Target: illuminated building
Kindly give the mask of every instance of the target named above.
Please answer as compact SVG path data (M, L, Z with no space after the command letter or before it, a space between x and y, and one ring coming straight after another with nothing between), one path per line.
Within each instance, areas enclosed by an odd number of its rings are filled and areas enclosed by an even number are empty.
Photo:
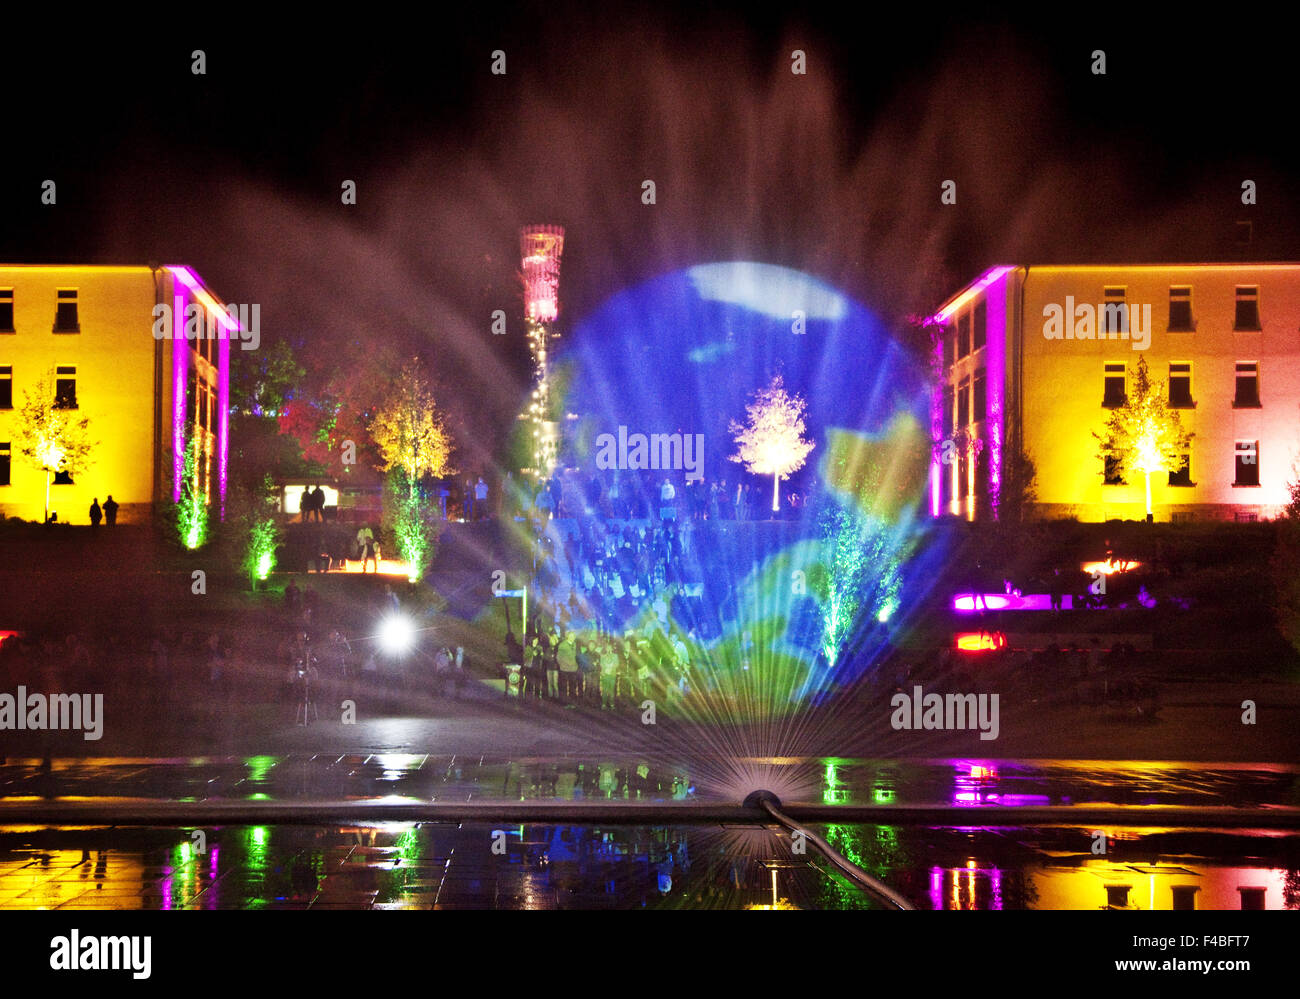
M89 418L90 438L96 442L88 469L77 477L53 476L49 504L60 522L85 523L93 499L103 504L110 493L119 505L118 522L145 522L160 504L180 499L186 446L194 439L196 488L211 507L224 505L228 467L230 350L251 341L241 339L247 308L228 310L187 266L0 265L0 514L39 522L44 514L46 475L20 456L18 438L23 397L43 376L54 374L59 400Z
M1095 437L1132 388L1139 357L1145 358L1153 382L1162 382L1167 403L1194 436L1179 468L1151 475L1154 520L1274 518L1289 499L1287 485L1300 445L1300 425L1294 417L1300 404L1300 264L1245 264L1013 266L993 268L956 294L930 320L942 328L936 353L939 373L932 412L931 514L990 520L994 515L1008 463L1021 447L1036 467L1036 516L1097 522L1112 519L1142 520L1146 513L1143 475L1104 463Z
M533 225L521 229L520 239L525 295L525 320L533 369L532 391L526 416L532 436L532 472L540 478L548 478L554 470L558 454L559 436L558 423L552 410L549 348L555 337L554 323L558 316L558 289L561 255L563 250L564 228L557 225Z

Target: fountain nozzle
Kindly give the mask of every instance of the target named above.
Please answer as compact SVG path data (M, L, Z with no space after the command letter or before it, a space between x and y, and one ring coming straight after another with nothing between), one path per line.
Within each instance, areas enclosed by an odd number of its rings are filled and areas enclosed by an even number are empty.
M764 789L760 789L752 792L744 799L743 805L747 808L763 808L765 804L769 804L779 810L781 807L781 801L774 793Z

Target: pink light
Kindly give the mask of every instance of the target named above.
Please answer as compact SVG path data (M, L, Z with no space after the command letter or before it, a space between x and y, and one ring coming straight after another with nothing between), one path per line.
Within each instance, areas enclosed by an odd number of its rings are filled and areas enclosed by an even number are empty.
M240 327L207 291L197 277L188 267L172 265L167 267L205 308L217 317L218 322L227 332L238 333ZM180 325L180 317L174 317L174 323L178 329Z
M983 290L1015 268L1004 265L991 268L987 271L971 285L932 316L927 322L946 324L952 316L968 303Z

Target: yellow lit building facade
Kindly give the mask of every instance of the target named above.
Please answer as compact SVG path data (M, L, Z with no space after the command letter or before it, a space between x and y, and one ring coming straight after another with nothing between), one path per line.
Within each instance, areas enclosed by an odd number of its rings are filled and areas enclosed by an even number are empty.
M1145 477L1104 463L1094 434L1103 432L1112 409L1125 401L1141 356L1193 439L1179 467L1151 477L1154 520L1267 519L1276 516L1289 499L1287 484L1300 451L1300 264L1193 264L1189 265L1021 266L992 268L952 298L931 319L942 327L932 419L931 513L975 519L993 518L1009 456L1020 446L1036 466L1037 516L1095 522L1146 517Z
M45 510L46 473L21 457L21 406L43 375L55 386L55 403L88 418L93 447L90 465L81 475L52 475L48 501L59 522L87 524L93 499L103 505L110 493L118 505L118 523L146 522L162 503L180 498L186 442L196 442L196 487L218 510L224 502L227 473L230 351L241 344L239 310L228 310L188 267L21 265L0 265L0 514L40 522Z

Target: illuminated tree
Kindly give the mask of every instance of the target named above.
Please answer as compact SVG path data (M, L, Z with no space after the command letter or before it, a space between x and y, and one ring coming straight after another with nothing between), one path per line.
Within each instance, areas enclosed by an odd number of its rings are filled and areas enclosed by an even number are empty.
M207 540L209 519L206 498L199 485L198 476L198 446L196 440L198 426L188 437L184 456L181 495L173 510L175 526L178 538L186 549L193 550L200 548Z
M1193 434L1183 428L1177 411L1170 408L1166 400L1164 383L1151 381L1144 357L1139 358L1132 391L1121 406L1112 411L1104 434L1092 434L1101 444L1099 458L1116 462L1120 468L1142 474L1145 479L1146 510L1148 521L1152 516L1151 474L1180 469L1182 455L1186 452Z
M47 372L30 391L25 391L15 441L20 453L29 463L45 472L46 482L44 522L49 521L49 487L52 473L64 473L76 477L91 464L90 453L99 442L90 440L88 416L80 415L74 400L56 397L54 372Z
M269 473L262 476L261 481L232 479L227 502L227 518L221 529L223 545L233 566L247 574L254 588L257 582L266 580L275 567L277 550L283 540L283 531L276 519L277 500L274 481Z
M822 623L822 651L829 667L834 667L841 653L869 615L873 621L886 623L898 607L903 553L899 551L899 539L880 523L862 512L856 504L826 508L818 519L821 541L822 559L808 572L808 585L819 606Z
M451 443L427 382L419 370L416 362L412 361L405 366L384 403L374 415L369 431L382 458L380 469L386 471L401 470L410 496L414 498L418 482L425 476L439 477L450 472Z
M781 376L777 375L767 387L756 392L752 403L747 406L747 423L743 425L733 420L728 426L739 448L738 453L729 457L732 461L744 464L750 473L774 475L773 512L779 511L779 480L804 466L807 455L815 448L815 443L804 439L806 402L800 396L788 394L784 389Z

